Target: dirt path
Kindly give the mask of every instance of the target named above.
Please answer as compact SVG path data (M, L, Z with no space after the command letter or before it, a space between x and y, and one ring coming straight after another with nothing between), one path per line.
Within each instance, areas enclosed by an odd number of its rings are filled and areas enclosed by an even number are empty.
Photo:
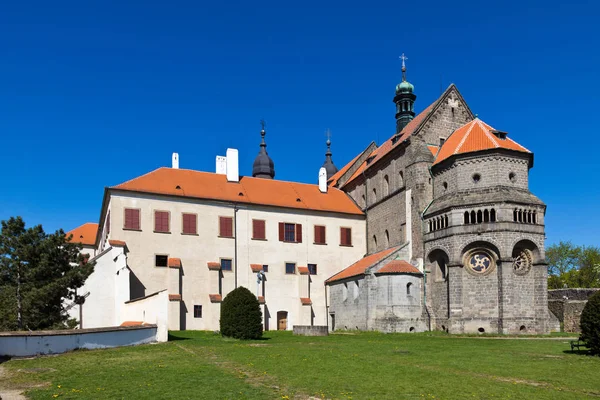
M22 393L24 389L18 389L10 388L6 387L6 382L9 376L9 374L5 368L0 364L0 400L26 400L26 397Z

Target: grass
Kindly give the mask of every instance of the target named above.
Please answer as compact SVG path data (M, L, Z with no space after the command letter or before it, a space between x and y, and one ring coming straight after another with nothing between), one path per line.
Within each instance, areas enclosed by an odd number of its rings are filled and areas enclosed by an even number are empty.
M267 332L264 340L245 342L222 338L212 332L173 332L169 343L115 349L74 352L58 356L24 360L12 360L1 365L9 376L5 381L13 387L31 387L27 394L32 399L62 398L69 399L170 399L307 399L311 396L335 399L575 399L600 396L600 358L570 352L568 341L559 337L555 340L489 340L440 334L387 334L371 333L335 334L328 337L295 337L289 332Z

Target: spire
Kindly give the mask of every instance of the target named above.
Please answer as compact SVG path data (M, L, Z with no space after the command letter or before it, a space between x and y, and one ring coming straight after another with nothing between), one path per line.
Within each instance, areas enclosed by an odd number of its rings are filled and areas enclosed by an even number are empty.
M326 169L327 176L327 180L328 180L338 171L337 167L333 164L332 157L331 149L330 148L331 142L330 138L331 134L329 128L326 133L327 137L326 146L327 144L327 150L325 154L326 155L326 159L322 167Z
M396 93L393 100L396 105L396 133L400 133L405 126L414 118L414 102L417 96L413 94L414 86L406 80L406 65L405 61L409 58L403 54L399 57L402 61L402 82L396 86Z
M261 119L261 140L259 152L253 164L252 176L255 177L269 179L273 179L275 175L274 164L272 160L268 155L266 148L267 147L265 139L266 132L265 127L265 121Z

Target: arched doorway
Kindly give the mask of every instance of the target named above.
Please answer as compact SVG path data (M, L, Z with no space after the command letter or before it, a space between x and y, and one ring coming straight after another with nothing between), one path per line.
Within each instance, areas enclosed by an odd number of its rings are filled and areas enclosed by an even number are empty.
M288 312L286 311L278 311L277 314L277 330L287 330L287 324Z

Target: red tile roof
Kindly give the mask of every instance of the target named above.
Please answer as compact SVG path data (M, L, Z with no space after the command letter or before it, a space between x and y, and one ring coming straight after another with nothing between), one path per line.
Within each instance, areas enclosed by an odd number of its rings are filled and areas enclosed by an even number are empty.
M173 268L181 268L181 262L180 258L169 258L168 261L168 267Z
M182 299L180 294L169 294L169 300L172 301L181 301L181 299Z
M250 264L250 265L252 272L257 273L263 270L263 268L262 264Z
M265 300L264 296L258 296L258 300L259 304L265 304Z
M220 303L222 300L222 295L218 294L209 294L210 301L213 303Z
M328 181L329 185L331 186L335 186L340 178L351 168L361 155L363 153L361 153L356 156L348 163L332 176Z
M302 275L308 275L310 273L308 267L304 266L298 266L297 268L299 273Z
M66 233L67 238L72 234L73 236L71 240L74 243L80 243L87 246L95 246L96 239L98 228L98 223L86 223Z
M507 137L501 139L493 133L494 129L490 126L476 117L475 119L459 128L451 134L441 147L433 164L434 165L439 163L454 155L501 148L530 154L529 150Z
M300 298L302 305L312 305L312 300L310 298L306 298L302 297L303 298Z
M264 205L300 209L362 215L363 214L349 196L339 189L331 188L325 194L319 191L318 185L314 185L266 179L247 177L241 177L239 183L227 181L226 175L182 169L175 169L163 167L141 176L111 188L129 191L160 194L173 196L198 198L248 204Z
M141 326L143 325L143 321L125 321L119 326L126 327L137 326Z
M406 261L402 260L393 260L388 262L385 266L379 269L376 273L381 274L395 274L399 273L414 274L422 275L418 268L417 268Z
M439 146L427 145L428 148L431 152L434 157L436 156L439 150Z
M208 269L211 270L220 270L221 268L221 266L219 262L207 262Z
M126 246L126 242L121 240L111 240L113 239L109 240L109 245L113 247L124 247Z
M328 283L348 278L357 276L364 275L366 269L379 262L400 248L398 247L388 249L367 256L361 259L325 281Z

